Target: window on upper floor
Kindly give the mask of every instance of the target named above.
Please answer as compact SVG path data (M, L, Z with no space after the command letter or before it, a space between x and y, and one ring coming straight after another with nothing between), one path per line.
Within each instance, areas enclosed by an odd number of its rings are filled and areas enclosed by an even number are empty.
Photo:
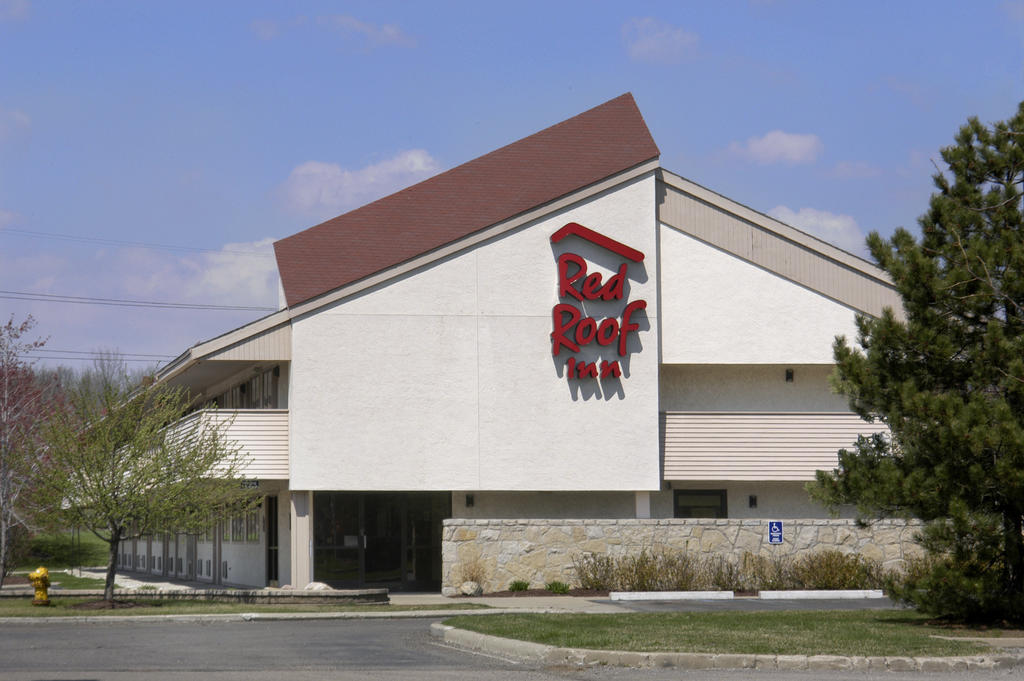
M212 401L219 409L273 409L278 407L278 386L280 374L280 368L275 366L229 388L216 397Z

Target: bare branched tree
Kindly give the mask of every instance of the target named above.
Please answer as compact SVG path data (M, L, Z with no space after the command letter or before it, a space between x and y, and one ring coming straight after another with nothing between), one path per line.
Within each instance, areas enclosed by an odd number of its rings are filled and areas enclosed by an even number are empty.
M24 337L29 334L35 323L31 315L18 325L12 316L0 329L0 587L13 567L17 549L25 539L31 527L31 514L27 499L38 479L44 457L41 435L42 425L55 398L56 381L40 377L33 370L30 353L44 345L45 339L28 340Z

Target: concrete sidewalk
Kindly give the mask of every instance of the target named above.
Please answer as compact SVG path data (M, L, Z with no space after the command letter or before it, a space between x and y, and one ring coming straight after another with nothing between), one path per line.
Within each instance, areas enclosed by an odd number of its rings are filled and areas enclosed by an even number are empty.
M118 572L115 577L115 588L129 589L152 588L163 591L185 590L219 588L232 588L230 587L216 587L209 582L205 582L171 579L161 576L150 575L142 573L126 573ZM75 568L72 573L76 576L106 580L106 567L93 567L91 568ZM59 581L60 571L50 574L51 582Z

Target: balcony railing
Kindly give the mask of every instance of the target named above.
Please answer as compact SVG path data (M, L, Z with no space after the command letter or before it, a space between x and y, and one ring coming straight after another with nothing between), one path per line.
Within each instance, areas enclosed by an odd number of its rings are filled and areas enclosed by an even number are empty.
M271 480L289 478L288 442L289 438L288 409L248 409L244 410L202 410L192 413L180 422L179 427L189 427L198 418L205 424L220 424L223 437L239 446L241 454L249 460L242 472L243 477Z

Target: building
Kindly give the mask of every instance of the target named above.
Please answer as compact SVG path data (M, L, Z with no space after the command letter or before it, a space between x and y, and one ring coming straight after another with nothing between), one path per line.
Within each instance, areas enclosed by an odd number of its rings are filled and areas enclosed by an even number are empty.
M278 312L191 348L161 369L157 380L190 389L198 405L215 400L221 412L198 412L190 418L234 418L229 432L253 458L248 474L267 498L260 515L224 520L207 535L125 543L122 566L237 585L328 583L434 589L453 580L459 541L488 542L487 535L456 529L519 518L526 527L565 520L698 518L832 522L802 489L817 469L833 469L837 450L880 426L862 422L829 387L834 336L855 336L855 313L874 315L900 302L885 274L869 263L660 167L659 152L631 95L626 95L396 193L275 243L283 300Z

